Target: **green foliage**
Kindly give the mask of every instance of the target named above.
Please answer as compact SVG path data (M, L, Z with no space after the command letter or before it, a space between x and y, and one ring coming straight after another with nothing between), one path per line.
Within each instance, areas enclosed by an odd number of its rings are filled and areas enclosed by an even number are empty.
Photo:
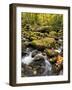
M22 25L21 23L22 27L22 31L23 30L25 29L27 24L31 25L30 26L29 29L30 27L33 31L34 30L38 28L40 28L40 26L48 26L46 27L51 26L53 27L50 29L57 31L63 28L63 15L61 14L53 14L39 13L26 13L22 12ZM42 28L42 30L43 30L43 29Z
M49 36L57 36L57 33L55 31L51 31L49 34Z
M25 42L24 41L23 39L22 42L22 43L26 43L25 45L27 45L27 42L29 42L32 44L30 45L41 47L45 47L52 48L50 47L57 48L58 48L59 44L64 42L58 42L58 40L56 44L55 38L57 38L61 36L62 38L63 34L63 15L61 14L54 14L40 13L30 13L22 12L22 13L21 16L22 14L21 20L22 20L21 24L22 30L22 35L25 39Z

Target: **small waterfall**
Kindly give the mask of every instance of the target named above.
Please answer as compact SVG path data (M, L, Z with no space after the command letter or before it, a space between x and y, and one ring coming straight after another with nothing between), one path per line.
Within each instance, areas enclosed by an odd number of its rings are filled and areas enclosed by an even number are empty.
M32 56L31 58L32 52L29 52L29 55L26 55L26 56L22 58L22 63L29 65L33 60Z
M51 75L52 73L52 66L48 60L47 56L44 56L45 61L46 65L45 66L45 70L43 74L44 75Z
M28 65L32 62L33 62L34 59L38 56L40 56L44 58L45 62L45 67L44 65L45 71L40 75L46 76L47 75L51 75L52 73L52 67L49 61L48 60L47 56L42 55L42 53L40 52L35 55L35 57L32 57L32 52L33 54L35 50L29 51L29 53L27 48L26 52L27 50L28 54L22 58L22 63Z

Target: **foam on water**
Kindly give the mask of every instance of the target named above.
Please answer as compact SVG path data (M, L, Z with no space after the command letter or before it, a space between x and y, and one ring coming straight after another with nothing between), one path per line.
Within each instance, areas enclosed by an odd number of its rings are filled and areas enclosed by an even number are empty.
M32 52L30 52L29 55L26 56L22 58L22 63L29 65L33 60L32 56L31 58Z

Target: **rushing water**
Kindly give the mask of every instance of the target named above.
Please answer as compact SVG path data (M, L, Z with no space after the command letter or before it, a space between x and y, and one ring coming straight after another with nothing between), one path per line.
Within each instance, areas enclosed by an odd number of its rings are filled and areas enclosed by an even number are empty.
M44 59L45 64L44 68L44 72L40 75L49 75L53 72L51 72L52 70L52 66L48 60L47 56L45 54L45 56L41 54L43 53L40 52L35 55L35 57L32 57L32 52L33 54L34 50L28 52L28 50L26 50L27 54L27 55L22 58L22 63L28 65L33 62L36 57L38 56L39 57L43 57ZM43 67L43 66L42 65L42 67Z
M45 76L49 75L47 76L52 75L62 75L63 74L63 70L60 70L60 72L53 73L55 72L53 71L54 69L53 65L55 65L55 64L51 64L49 60L47 55L45 54L44 56L43 52L39 51L35 49L30 48L26 48L25 52L24 50L24 55L22 57L22 61L21 61L23 66L22 67L22 76ZM55 49L56 52L61 53L62 53L63 48L62 47L61 45L56 51ZM39 67L40 68L37 72L36 70L38 69L35 69ZM32 64L32 67L29 66ZM57 73L59 74L56 74Z
M29 55L24 56L22 59L22 63L29 65L33 60L32 56L31 58L32 52L30 52Z

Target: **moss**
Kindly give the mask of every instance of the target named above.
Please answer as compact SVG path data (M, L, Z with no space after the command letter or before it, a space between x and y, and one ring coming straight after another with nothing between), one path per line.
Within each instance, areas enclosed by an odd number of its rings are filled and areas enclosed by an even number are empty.
M26 31L22 32L24 37L27 38L28 38L32 40L40 39L45 36L43 35L45 34L38 32L29 31Z
M39 40L34 40L30 43L34 46L36 46L39 47L37 46L42 47L47 47L51 45L53 43L55 43L55 39L54 38L50 38L46 37L47 38L43 38Z
M53 36L51 37L56 36L57 36L57 33L55 31L51 31L50 33L49 31L49 36Z
M52 29L52 27L50 26L42 26L38 28L37 27L36 31L44 33L46 32L49 33Z
M56 50L49 49L45 49L45 51L49 57L56 56L58 55L58 52L54 51Z

